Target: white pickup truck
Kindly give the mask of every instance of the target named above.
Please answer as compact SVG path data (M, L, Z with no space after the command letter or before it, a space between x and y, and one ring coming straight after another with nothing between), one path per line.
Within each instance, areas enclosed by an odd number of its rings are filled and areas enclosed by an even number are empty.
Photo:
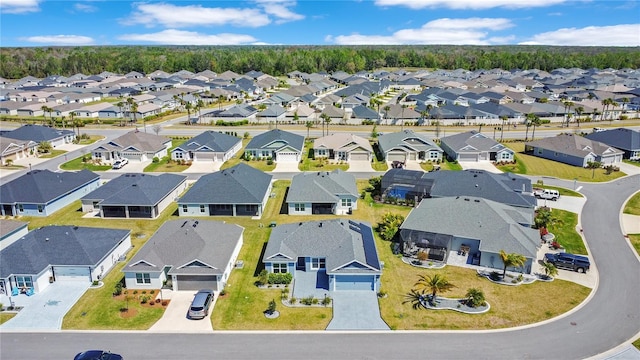
M560 196L559 192L557 190L549 189L534 189L534 193L533 193L536 198L549 200L556 201Z

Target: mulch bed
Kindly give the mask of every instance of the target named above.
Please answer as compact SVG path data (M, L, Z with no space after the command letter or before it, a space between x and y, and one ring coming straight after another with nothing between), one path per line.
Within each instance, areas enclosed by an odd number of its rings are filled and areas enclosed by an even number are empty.
M138 297L144 295L151 296L155 296L158 294L141 294L139 293L134 295L132 294L126 294L122 293L121 295L113 296L113 300L122 302L124 307L126 299L126 296L130 296L129 300L130 304L135 304L133 303L139 302L141 307L145 308L161 307L165 308L169 305L170 301L169 299L164 300L161 302L155 302L155 300L150 300L144 304L139 301ZM120 316L123 318L130 318L136 316L139 310L129 307L129 309L125 311L120 311Z

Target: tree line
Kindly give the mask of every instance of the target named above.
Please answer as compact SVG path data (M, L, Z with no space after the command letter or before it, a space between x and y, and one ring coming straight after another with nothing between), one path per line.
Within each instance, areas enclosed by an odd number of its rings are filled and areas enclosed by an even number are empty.
M350 73L386 68L425 68L474 70L500 68L508 70L515 69L538 69L548 71L559 68L634 68L640 68L640 47L566 47L544 46L472 46L430 45L426 46L120 46L5 48L0 53L0 78L17 79L30 75L40 78L52 75L97 74L106 71L123 74L134 70L145 74L160 70L170 73L182 70L197 72L209 70L219 73L229 70L239 73L256 70L279 77L295 70L308 73L343 71Z

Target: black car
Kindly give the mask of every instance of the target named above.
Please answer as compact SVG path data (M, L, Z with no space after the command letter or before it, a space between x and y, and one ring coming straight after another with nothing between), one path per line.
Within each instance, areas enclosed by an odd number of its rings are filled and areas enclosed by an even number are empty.
M74 358L74 360L123 360L123 357L121 355L112 353L107 351L99 350L89 350L77 354Z

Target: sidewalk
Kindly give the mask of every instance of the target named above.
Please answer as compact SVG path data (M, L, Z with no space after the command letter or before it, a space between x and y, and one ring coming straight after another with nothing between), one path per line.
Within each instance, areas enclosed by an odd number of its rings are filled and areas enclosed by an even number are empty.
M640 234L640 216L627 214L622 214L622 227L625 234Z

